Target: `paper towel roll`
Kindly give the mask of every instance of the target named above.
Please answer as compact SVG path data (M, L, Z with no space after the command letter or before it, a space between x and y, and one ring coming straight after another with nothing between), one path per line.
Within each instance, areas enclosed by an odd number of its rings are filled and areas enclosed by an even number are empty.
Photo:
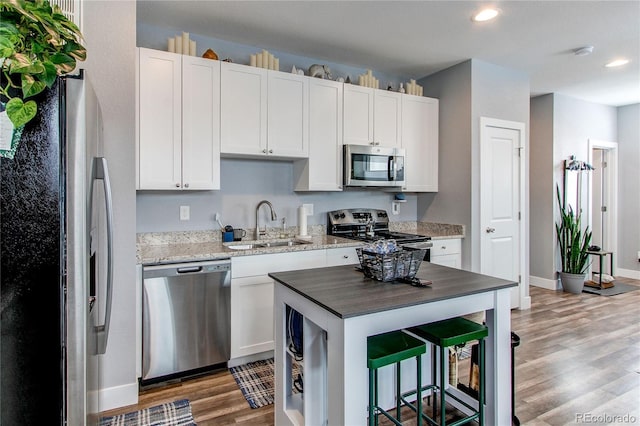
M298 221L299 235L302 236L306 236L307 234L307 215L306 208L303 206L299 206L298 209Z

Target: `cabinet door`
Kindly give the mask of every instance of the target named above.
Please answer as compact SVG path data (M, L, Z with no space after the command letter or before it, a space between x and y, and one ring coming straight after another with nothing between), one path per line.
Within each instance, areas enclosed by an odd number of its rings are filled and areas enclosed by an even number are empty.
M181 59L182 55L149 49L139 48L138 86L138 126L137 143L138 189L176 189L181 187Z
M453 268L460 269L461 267L461 254L449 254L447 255L431 256L430 262L434 264L451 267Z
M231 279L231 359L236 358L274 349L274 282L267 276L260 276Z
M342 191L342 163L343 83L319 79L311 79L309 83L309 159L294 162L295 191Z
M308 102L309 78L293 74L275 71L268 71L268 95L267 154L282 157L308 157L309 143L309 106Z
M439 103L437 99L407 95L403 95L402 100L402 147L406 150L405 165L406 174L405 179L406 184L402 189L411 192L438 192L438 111Z
M221 62L221 153L231 154L258 155L266 155L267 141L267 70L259 68L230 63Z
M189 56L183 56L182 69L183 82L182 87L183 92L182 111L182 180L184 189L198 190L207 189L220 189L220 62L212 60Z
M400 93L380 90L375 90L374 95L374 123L373 140L375 145L400 148L401 144L401 127L402 105L402 96Z
M374 116L374 89L348 84L344 84L344 101L343 140L345 144L371 145L374 141L374 128L373 124Z

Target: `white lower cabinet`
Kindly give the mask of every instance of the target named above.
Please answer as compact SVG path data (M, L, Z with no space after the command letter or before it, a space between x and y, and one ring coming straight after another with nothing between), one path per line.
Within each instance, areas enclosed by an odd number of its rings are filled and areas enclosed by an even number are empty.
M274 282L267 274L271 272L322 267L326 265L326 249L298 252L232 257L231 304L231 359L247 356L274 349L274 306L273 302Z
M354 264L358 264L359 260L357 256L356 249L353 247L349 247L347 248L327 249L326 252L327 266L336 266Z
M433 240L433 246L431 249L431 263L459 269L461 268L461 239L456 238L454 239L443 239Z

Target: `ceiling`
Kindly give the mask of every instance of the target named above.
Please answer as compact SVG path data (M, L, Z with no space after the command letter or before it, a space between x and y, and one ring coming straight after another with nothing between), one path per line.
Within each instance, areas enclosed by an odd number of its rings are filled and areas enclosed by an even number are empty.
M138 0L137 20L147 24L173 28L215 38L347 65L372 69L383 73L418 79L471 58L527 73L530 77L531 95L558 93L601 104L617 106L640 103L640 0L626 1L496 1L490 2L450 1L161 1ZM473 23L470 18L473 12L490 3L501 10L500 16L491 22ZM631 62L620 68L605 68L604 64L619 57L627 57ZM593 54L586 56L575 56L572 50L587 45L594 46Z

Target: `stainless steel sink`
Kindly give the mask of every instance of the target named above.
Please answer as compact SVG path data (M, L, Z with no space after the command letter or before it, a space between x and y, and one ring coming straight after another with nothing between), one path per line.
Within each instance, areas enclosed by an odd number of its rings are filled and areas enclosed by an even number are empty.
M311 241L293 240L283 240L279 241L269 241L249 243L241 243L225 245L230 249L235 250L245 250L261 248L279 247L292 246L302 245L311 243Z
M277 241L267 242L255 243L254 246L259 247L273 247L292 246L308 244L312 243L310 241L290 240L286 240L288 241Z

